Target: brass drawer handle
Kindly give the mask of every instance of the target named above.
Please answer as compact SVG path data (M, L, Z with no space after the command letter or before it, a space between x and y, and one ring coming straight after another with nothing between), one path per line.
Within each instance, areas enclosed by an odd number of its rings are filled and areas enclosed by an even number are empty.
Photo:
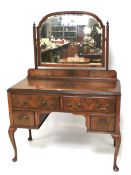
M42 101L42 105L47 105L46 101Z
M24 101L23 104L26 105L28 104L28 101Z
M104 125L108 124L108 121L105 119L99 119L98 121L97 119L97 124L100 125Z
M79 109L81 107L81 103L78 103L77 106Z
M49 106L53 106L54 104L54 102L53 99L49 105L46 101L42 101L42 105L45 106L45 105L49 107Z
M109 104L105 105L107 106L102 106L101 104L97 104L97 109L100 110L108 110L109 108Z
M18 118L21 120L23 119L26 120L28 119L28 116L24 115L23 115Z
M66 104L70 107L72 107L72 103L70 103Z
M70 103L66 104L70 107L71 107L75 109L76 108L80 108L81 107L81 103L77 103L74 107L72 104L73 103Z

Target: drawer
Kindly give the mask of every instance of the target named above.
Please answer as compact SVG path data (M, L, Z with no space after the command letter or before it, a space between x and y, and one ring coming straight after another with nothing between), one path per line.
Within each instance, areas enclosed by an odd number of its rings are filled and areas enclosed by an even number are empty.
M105 116L99 115L91 115L90 118L90 125L91 131L99 131L110 132L114 132L115 128L115 116L109 115L110 116L103 115Z
M34 127L35 125L35 121L34 112L24 111L13 111L14 124L15 126L26 127Z
M115 108L116 102L115 98L111 97L73 97L65 96L63 99L63 106L64 110L76 110L81 111L98 112L105 112L114 113L116 108L116 106Z
M30 108L29 109L31 108L36 109L34 108L43 109L59 109L59 97L53 96L36 95L25 95L13 94L12 97L12 104L13 108L28 108L26 109Z

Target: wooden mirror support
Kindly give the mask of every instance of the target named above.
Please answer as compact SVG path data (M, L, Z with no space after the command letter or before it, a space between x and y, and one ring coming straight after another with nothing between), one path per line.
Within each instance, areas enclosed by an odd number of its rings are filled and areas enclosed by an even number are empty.
M107 23L106 28L98 17L92 13L75 11L68 12L63 12L53 13L43 17L37 27L33 24L34 52L35 68L31 68L28 70L27 77L7 90L8 92L9 114L10 118L9 135L14 151L14 156L13 161L17 161L17 149L14 134L17 128L25 128L29 130L29 136L28 140L31 141L32 137L31 129L39 129L51 112L56 112L71 113L85 118L85 125L88 132L103 133L112 135L114 142L113 146L115 147L113 168L115 172L119 170L117 163L117 158L121 141L120 126L120 107L121 91L120 82L117 78L117 74L115 70L108 70L109 40L109 23ZM99 36L102 36L97 40L96 38L92 39L90 35L92 30L85 26L81 20L80 24L80 17L87 19L86 15L93 17L93 24L94 24L94 17L101 27ZM91 64L91 56L94 56L94 59L101 59L100 64ZM49 40L48 36L50 32L54 32L55 39L53 38ZM52 19L54 20L54 15L57 22L57 26L52 26ZM57 61L55 56L56 52L61 55ZM67 15L73 24L72 26L65 17ZM85 58L86 63L84 62L80 62L81 56ZM80 32L73 33L74 26ZM83 35L88 34L86 37L87 40L83 40ZM64 36L64 39L58 39L59 35ZM85 48L86 52L77 49ZM64 18L65 18L64 26L61 25ZM73 14L73 20L68 16ZM44 23L51 18L45 26ZM52 31L52 27L58 27L58 24L60 28L54 28ZM90 57L90 63L86 60ZM92 21L89 17L87 21ZM63 43L68 39L65 45ZM89 52L93 50L93 54ZM100 51L99 55L96 51ZM43 60L41 62L41 54ZM73 61L69 62L70 58ZM97 43L98 40L102 42ZM38 69L40 65L42 68ZM75 21L76 18L79 21ZM86 33L83 33L84 29ZM44 26L44 28L40 27Z

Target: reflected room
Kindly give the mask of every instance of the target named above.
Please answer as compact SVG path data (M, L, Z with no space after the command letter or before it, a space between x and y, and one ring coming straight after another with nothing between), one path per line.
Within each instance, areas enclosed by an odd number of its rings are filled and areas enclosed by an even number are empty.
M42 24L39 30L40 40L40 59L41 63L47 64L51 63L52 64L88 64L92 66L93 65L101 65L102 63L102 28L98 20L92 16L91 16L84 14L60 14L62 15L49 16Z

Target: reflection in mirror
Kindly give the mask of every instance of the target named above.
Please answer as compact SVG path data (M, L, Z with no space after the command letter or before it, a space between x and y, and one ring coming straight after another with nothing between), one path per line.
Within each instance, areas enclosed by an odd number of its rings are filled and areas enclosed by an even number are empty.
M48 17L42 24L39 30L40 40L40 57L41 63L66 64L82 64L97 65L101 65L102 63L102 28L100 24L97 20L97 19L91 16L84 14L60 14L62 15L57 15Z

